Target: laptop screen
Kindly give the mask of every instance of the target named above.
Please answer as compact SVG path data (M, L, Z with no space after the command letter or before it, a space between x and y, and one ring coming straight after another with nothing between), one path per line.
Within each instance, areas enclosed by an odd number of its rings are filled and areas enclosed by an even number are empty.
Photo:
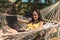
M6 16L8 26L12 26L15 22L19 22L17 20L17 16Z

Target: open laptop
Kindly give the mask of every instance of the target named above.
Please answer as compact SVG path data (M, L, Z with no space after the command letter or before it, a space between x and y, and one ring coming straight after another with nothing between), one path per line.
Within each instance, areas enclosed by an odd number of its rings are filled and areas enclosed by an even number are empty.
M8 26L10 26L11 27L15 22L19 22L17 20L17 16L6 16Z
M10 28L11 26L11 28L16 30L20 32L23 30L20 30L20 28L17 20L17 16L6 16L7 23Z

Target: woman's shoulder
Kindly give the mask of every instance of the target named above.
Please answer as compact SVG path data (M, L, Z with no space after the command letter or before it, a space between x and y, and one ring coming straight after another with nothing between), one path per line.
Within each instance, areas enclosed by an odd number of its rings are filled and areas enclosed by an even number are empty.
M39 24L44 24L44 21L39 21Z

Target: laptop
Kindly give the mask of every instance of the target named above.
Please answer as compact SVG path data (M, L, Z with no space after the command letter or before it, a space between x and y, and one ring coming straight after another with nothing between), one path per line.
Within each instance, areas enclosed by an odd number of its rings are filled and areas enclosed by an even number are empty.
M10 26L11 27L15 22L19 22L17 20L17 16L6 16L6 18L8 26Z
M20 28L17 20L17 16L6 16L6 18L8 26L12 28L13 29L18 30L16 31L21 32L25 30L20 30Z

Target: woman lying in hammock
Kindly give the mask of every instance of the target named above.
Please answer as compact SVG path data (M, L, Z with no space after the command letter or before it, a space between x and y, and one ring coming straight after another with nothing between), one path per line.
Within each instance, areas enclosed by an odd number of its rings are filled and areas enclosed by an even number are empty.
M23 20L22 20L18 18L18 21L28 23L28 26L25 30L38 29L36 28L41 29L42 29L43 25L43 21L44 22L42 18L41 17L40 11L36 9L32 11L32 20L31 21Z

